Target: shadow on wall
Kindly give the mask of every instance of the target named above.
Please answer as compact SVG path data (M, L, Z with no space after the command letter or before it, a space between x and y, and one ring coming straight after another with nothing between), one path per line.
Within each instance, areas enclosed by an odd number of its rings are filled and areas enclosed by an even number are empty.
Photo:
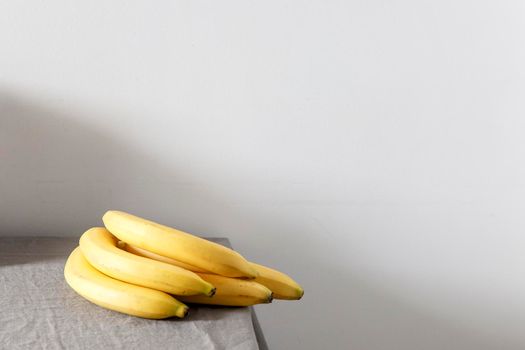
M131 144L125 144L89 123L65 112L53 109L0 90L0 235L9 236L78 236L89 227L101 225L101 216L108 209L117 208L151 217L170 218L175 213L183 217L199 204L191 196L193 185L178 178L171 169L153 160ZM185 204L178 206L158 198L177 198L175 202Z
M207 216L207 212L219 208L220 195L208 192L190 179L179 176L173 168L152 159L131 144L119 141L105 132L62 111L57 111L0 90L0 235L10 236L15 235L79 236L87 228L101 224L101 214L112 207L125 210L169 224ZM262 323L271 347L280 347L286 344L303 349L340 348L365 350L396 349L448 349L477 350L503 348L502 340L440 320L378 288L352 273L351 269L327 265L315 244L302 238L302 229L292 222L270 217L262 218L253 208L221 209L230 210L229 215L254 224L263 220L269 229L264 242L301 242L301 269L292 274L305 284L306 296L300 303L277 302L273 307L268 305L262 314L270 313L282 323L266 322L267 317L262 317ZM272 337L287 339L281 344L272 344ZM506 343L505 349L522 348Z
M79 123L69 116L63 115L15 96L0 92L0 160L3 168L0 174L1 192L0 213L0 234L5 235L50 235L54 236L69 235L77 235L88 226L99 222L101 210L107 207L113 189L104 185L110 177L119 176L111 156L124 151L108 137L94 129Z

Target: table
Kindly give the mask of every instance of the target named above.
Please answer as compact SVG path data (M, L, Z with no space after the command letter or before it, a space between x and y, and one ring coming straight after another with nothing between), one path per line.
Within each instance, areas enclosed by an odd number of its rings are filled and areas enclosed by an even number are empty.
M240 308L201 306L192 306L189 315L184 319L150 320L130 316L102 308L89 302L74 292L66 283L63 276L63 269L66 259L73 248L78 245L78 238L42 237L0 237L0 347L7 349L132 349L140 348L175 349L268 349L253 308ZM211 240L229 247L229 241L224 238L209 238Z

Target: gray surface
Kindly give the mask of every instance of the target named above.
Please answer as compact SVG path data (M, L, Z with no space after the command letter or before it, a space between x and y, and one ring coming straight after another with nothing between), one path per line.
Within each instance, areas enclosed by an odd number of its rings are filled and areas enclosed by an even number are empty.
M66 283L63 277L63 267L68 254L77 244L78 238L0 238L0 347L8 349L128 349L147 348L172 349L258 349L257 339L252 322L251 308L192 307L189 315L186 319L148 320L130 316L101 308L87 301L74 292ZM227 239L214 239L220 243L228 245Z

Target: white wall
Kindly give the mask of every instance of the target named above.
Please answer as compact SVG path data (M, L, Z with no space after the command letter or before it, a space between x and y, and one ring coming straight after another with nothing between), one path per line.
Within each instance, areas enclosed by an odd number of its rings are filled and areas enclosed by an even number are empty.
M520 1L118 1L0 1L0 232L4 235L79 235L88 227L101 224L100 215L109 208L125 210L202 235L228 236L245 257L286 270L306 287L302 302L278 302L257 309L271 349L524 349L525 334L522 330L525 311L525 118L525 4Z

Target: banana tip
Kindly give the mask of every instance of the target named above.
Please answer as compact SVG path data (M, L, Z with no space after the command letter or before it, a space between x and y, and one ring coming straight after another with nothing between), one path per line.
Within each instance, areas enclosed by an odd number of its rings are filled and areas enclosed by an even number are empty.
M304 291L305 290L301 289L299 295L298 294L298 299L296 300L300 300L304 295Z
M271 293L268 298L267 303L272 303L273 299L273 293Z
M216 288L214 287L210 292L208 296L210 297L214 296L216 292Z

